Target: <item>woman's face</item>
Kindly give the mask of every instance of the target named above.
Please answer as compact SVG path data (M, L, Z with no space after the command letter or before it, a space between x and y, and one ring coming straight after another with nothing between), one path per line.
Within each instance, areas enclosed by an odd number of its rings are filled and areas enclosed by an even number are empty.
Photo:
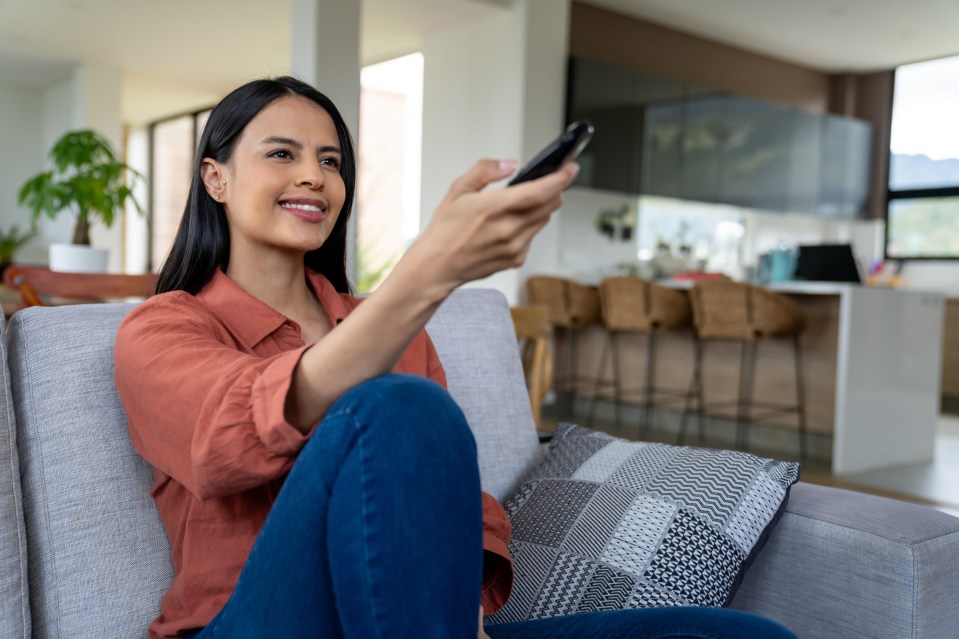
M220 200L224 205L230 229L231 259L243 255L254 257L275 250L299 254L319 248L331 234L345 199L345 185L339 171L342 160L342 152L334 122L328 113L310 100L292 96L274 101L260 112L246 127L238 139L231 159L226 165L210 164L218 169L212 178L205 176L208 189L220 182Z

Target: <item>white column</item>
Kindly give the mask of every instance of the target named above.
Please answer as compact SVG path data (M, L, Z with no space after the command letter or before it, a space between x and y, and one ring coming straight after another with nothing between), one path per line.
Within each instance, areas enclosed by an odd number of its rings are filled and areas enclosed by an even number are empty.
M423 129L422 226L426 225L452 180L481 158L515 159L523 163L559 133L563 127L569 10L569 0L518 0L493 17L423 38L423 51L425 60ZM557 250L554 221L535 240L527 265L523 269L503 272L476 284L500 289L511 303L518 303L523 277L544 262L556 261Z
M346 123L356 142L359 134L360 65L360 2L337 0L293 0L291 8L291 71L293 75L315 87L333 101ZM354 208L348 231L347 250L349 266L348 273L353 274L355 262L356 222L359 211L354 199Z

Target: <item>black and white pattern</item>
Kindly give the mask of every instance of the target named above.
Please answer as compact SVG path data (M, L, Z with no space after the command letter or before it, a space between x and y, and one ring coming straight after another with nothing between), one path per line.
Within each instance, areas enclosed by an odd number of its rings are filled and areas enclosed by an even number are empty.
M510 545L516 578L508 605L486 621L500 623L598 610L689 605L722 606L729 603L749 561L787 499L789 488L799 479L799 464L764 459L745 453L626 441L581 427L561 423L547 453L506 506L514 530Z

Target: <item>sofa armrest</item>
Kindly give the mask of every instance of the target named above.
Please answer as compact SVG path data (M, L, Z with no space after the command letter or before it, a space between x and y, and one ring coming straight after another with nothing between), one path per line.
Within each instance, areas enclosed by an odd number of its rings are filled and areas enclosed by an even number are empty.
M930 639L952 636L959 627L959 610L954 603L959 591L959 519L927 507L844 490L802 483L794 486L784 514L746 575L731 607L776 619L804 639L868 639L895 638Z

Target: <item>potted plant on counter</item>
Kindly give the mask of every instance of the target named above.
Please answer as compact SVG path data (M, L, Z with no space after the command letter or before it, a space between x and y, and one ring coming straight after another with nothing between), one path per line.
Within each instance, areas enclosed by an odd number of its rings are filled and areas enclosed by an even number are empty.
M135 180L143 176L119 160L108 142L93 130L70 131L56 141L49 154L52 169L33 176L22 186L18 201L31 209L34 228L43 213L54 220L63 212L69 211L76 216L72 244L50 244L50 266L51 270L90 272L102 272L106 270L108 251L90 248L90 229L93 222L99 219L108 229L129 199L142 214L142 208L133 195L132 186L126 183L125 173Z

